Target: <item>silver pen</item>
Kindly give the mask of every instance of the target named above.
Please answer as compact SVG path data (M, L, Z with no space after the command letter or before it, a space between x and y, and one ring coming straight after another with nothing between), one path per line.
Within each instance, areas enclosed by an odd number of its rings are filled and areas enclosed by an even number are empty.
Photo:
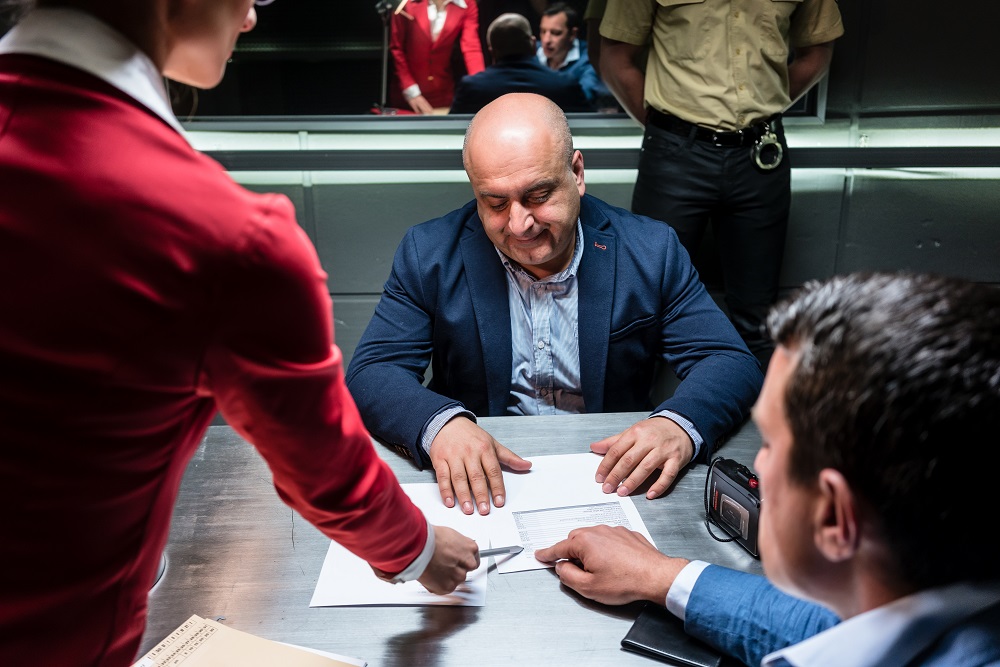
M518 545L504 547L492 548L479 551L479 557L482 559L490 556L515 555L523 551L524 546Z

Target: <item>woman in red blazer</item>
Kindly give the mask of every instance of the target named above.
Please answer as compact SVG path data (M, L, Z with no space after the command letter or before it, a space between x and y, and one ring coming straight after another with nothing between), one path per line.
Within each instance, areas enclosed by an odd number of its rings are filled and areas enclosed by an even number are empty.
M475 0L404 0L392 17L390 49L395 65L396 76L390 95L390 105L399 108L410 108L418 114L429 114L436 108L449 108L453 98L455 78L451 66L451 55L454 44L458 39L468 74L476 74L485 68L478 32L478 8ZM432 23L431 17L437 15L437 21Z

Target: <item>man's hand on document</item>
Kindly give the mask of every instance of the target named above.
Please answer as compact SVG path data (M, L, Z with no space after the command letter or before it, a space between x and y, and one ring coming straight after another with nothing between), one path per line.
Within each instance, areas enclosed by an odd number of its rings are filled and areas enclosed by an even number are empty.
M567 538L547 548L535 551L535 558L542 562L554 563L556 573L562 583L586 597L605 604L618 605L638 600L647 600L665 606L667 593L677 575L689 561L662 554L641 534L621 526L599 525L572 530Z
M502 507L506 497L501 468L501 463L516 471L528 470L531 464L498 442L488 433L466 417L459 416L452 419L443 426L432 442L429 453L435 472L443 502L447 507L459 506L465 514L472 514L477 507L481 515L489 514L492 491L493 505Z

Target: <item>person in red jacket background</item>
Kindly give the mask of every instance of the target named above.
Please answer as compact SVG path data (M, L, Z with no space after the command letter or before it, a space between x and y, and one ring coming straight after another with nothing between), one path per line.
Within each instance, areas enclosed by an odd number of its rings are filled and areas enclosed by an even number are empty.
M436 109L447 109L451 106L456 78L452 68L452 53L454 45L458 41L468 75L475 74L485 69L479 34L478 8L475 0L402 0L392 17L390 47L395 67L395 78L390 90L390 105L402 109L410 109L419 114L430 114Z

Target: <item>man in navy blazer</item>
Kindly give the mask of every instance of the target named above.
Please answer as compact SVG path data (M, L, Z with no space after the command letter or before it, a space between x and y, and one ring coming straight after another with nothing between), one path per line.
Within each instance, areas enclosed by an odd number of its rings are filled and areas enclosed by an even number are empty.
M613 605L644 599L663 605L684 620L686 631L750 665L842 667L966 666L1000 665L1000 578L995 550L985 544L983 530L997 512L993 479L1000 463L995 437L1000 430L1000 290L952 278L905 273L844 276L806 286L796 297L772 311L766 324L776 347L753 416L764 441L755 461L761 492L759 545L766 578L661 554L637 532L603 526L572 531L567 539L535 554L541 561L554 562L560 581L588 597Z
M457 85L450 113L474 114L486 105L504 94L517 92L542 94L552 100L565 112L589 112L595 110L594 106L590 103L577 79L550 69L540 64L535 56L536 39L531 33L531 27L527 19L519 14L504 13L490 24L487 34L488 47L493 57L493 63L484 70L476 74L464 76Z
M574 150L566 118L555 104L540 95L510 94L488 105L469 123L463 156L476 199L458 210L410 229L400 244L384 292L351 362L346 379L368 429L377 437L435 469L444 503L486 512L505 501L501 464L522 471L530 465L475 425L476 416L648 410L657 360L668 362L681 381L673 396L656 407L653 415L624 432L593 444L591 449L605 455L594 476L607 493L628 495L652 474L649 499L665 492L681 468L696 457L704 462L733 428L743 422L763 380L758 364L704 288L674 232L667 226L585 196L583 154ZM422 384L428 363L433 363L429 387Z

